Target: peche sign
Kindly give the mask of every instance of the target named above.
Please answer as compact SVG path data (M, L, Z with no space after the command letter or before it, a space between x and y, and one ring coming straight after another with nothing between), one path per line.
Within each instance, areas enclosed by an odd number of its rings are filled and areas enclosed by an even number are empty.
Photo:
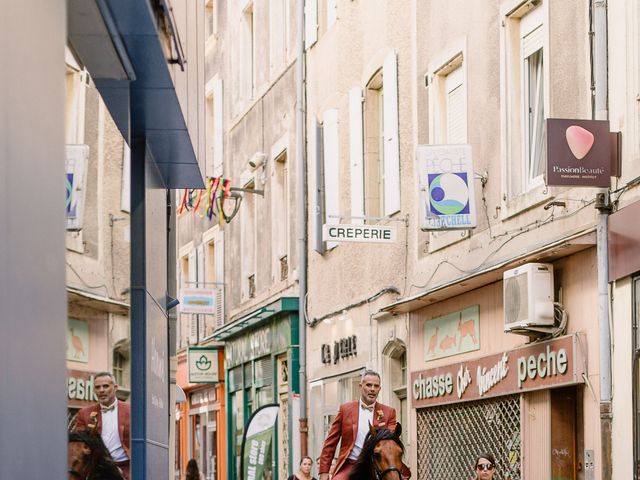
M419 408L448 403L482 399L497 396L573 384L582 383L582 377L584 362L579 350L577 334L564 337L469 361L412 373L411 378L412 407Z

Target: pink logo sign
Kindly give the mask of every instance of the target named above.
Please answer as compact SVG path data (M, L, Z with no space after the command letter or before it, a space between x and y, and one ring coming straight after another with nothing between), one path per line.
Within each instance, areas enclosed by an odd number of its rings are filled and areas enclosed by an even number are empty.
M567 143L573 155L579 160L584 158L592 148L594 141L594 135L589 131L577 125L572 125L566 129L566 137Z

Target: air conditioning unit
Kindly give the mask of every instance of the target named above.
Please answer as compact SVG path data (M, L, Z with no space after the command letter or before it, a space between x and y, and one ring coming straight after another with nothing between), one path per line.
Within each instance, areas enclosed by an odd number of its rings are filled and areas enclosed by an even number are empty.
M526 333L532 331L539 331L537 327L549 328L554 326L554 305L553 268L552 264L530 263L504 272L503 277L504 323L504 331L510 333Z

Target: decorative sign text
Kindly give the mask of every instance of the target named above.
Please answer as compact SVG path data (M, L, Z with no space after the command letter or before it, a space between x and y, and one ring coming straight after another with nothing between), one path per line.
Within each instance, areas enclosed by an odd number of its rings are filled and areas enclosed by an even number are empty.
M334 342L333 349L333 357L332 354L332 349L330 344L323 344L321 347L321 359L323 364L334 364L343 359L353 356L357 356L357 339L355 335L343 338L342 338Z

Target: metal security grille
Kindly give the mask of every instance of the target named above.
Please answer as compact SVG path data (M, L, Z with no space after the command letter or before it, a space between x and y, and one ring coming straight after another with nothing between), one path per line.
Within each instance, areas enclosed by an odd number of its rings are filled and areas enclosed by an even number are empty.
M417 411L417 436L418 480L444 480L473 478L473 461L479 453L486 452L494 455L498 464L494 480L520 480L520 399L518 395L514 395L474 402L426 408Z

